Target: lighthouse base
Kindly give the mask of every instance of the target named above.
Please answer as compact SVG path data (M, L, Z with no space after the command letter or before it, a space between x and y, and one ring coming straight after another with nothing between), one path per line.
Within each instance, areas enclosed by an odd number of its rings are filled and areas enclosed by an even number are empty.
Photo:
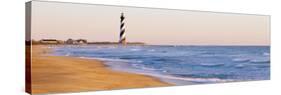
M127 43L126 44L126 39L123 39L119 41L119 44L126 45Z

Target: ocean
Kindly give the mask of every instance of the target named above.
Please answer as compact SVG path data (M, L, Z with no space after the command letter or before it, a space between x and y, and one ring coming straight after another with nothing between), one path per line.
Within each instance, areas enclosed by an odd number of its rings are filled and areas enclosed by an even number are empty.
M69 56L82 58L97 59L104 61L106 65L110 68L114 70L135 73L156 77L166 82L177 85L199 84L243 81L266 80L270 80L270 46L183 46L161 45L139 45L134 46L129 45L124 47L125 46L111 45L83 45L77 46L73 45L65 46L59 46L54 48L54 55L61 56Z

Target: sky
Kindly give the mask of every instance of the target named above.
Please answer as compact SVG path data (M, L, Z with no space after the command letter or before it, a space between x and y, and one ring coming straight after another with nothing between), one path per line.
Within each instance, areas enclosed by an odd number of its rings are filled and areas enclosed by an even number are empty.
M31 38L35 40L46 39L50 39L67 40L68 38L77 39L85 39L96 42L101 41L109 41L114 42L119 41L120 23L120 17L122 12L124 13L125 19L126 38L128 42L143 42L148 44L161 45L270 45L270 16L264 15L253 15L245 14L223 13L209 12L174 10L167 9L145 8L114 6L87 4L63 3L59 2L32 1L31 24Z

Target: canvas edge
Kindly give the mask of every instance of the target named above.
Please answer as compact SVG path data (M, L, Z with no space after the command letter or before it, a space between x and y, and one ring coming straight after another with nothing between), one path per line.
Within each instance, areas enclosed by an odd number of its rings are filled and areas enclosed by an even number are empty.
M32 5L32 1L29 1L25 3L25 92L31 94L32 94L31 75L31 17L32 19L31 15Z

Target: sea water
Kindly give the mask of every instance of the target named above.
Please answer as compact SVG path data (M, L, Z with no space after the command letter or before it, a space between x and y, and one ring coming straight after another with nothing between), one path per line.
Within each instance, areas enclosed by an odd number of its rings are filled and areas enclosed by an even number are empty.
M84 58L89 58L98 59L104 61L106 65L115 70L141 74L156 77L164 81L177 85L196 84L241 81L264 80L270 79L270 46L183 46L161 45L139 45L134 46L102 45L95 45L73 46L61 46L54 49L55 50L54 54L61 56L68 56Z

